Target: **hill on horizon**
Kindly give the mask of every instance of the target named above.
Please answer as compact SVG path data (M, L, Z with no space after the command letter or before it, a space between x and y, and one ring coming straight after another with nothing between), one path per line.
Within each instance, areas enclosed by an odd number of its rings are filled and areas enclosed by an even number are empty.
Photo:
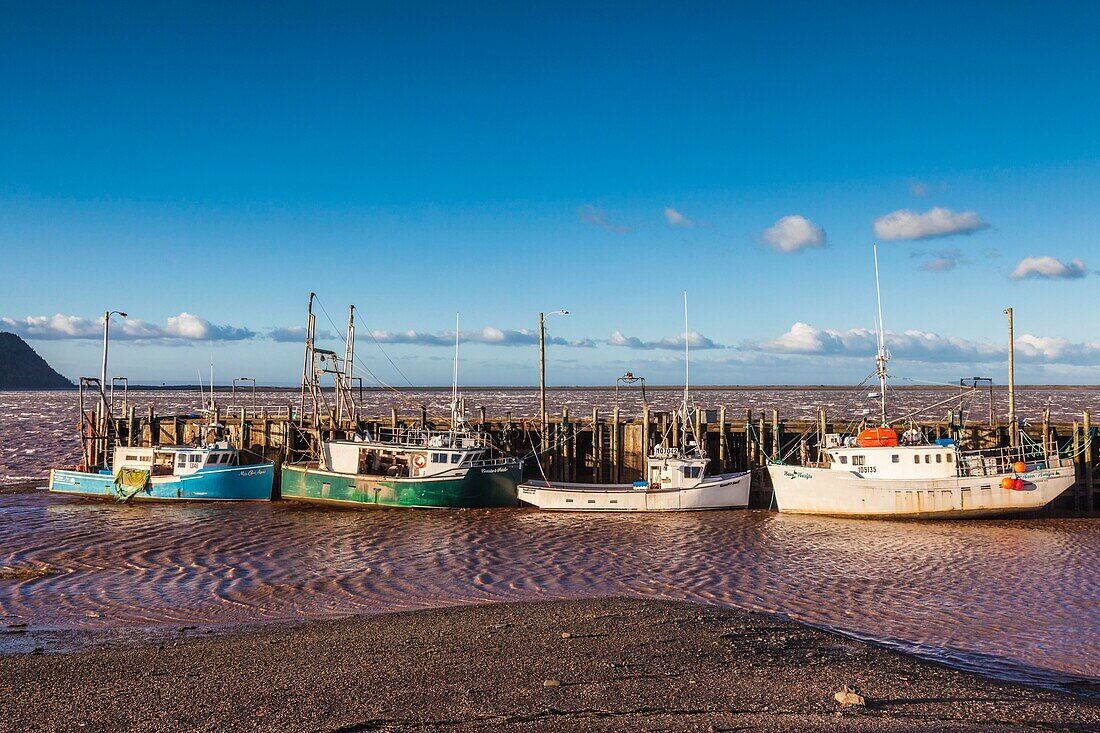
M18 335L7 332L0 332L0 388L70 388L74 386L72 382L57 372Z

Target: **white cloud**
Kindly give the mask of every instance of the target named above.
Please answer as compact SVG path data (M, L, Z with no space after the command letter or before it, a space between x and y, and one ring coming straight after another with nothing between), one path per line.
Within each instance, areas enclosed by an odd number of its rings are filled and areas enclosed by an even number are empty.
M516 330L502 329L491 326L486 326L480 330L462 332L460 339L463 343L476 343L503 346L517 346L536 345L538 341L538 331L523 329ZM393 332L385 330L374 330L370 332L374 340L383 343L410 344L424 346L454 346L455 331L447 331L436 333L419 332L412 330L401 332ZM582 348L594 347L597 343L591 339L568 340L563 338L547 335L546 343L554 345Z
M816 356L858 357L871 358L877 350L877 334L870 329L860 328L845 330L821 329L804 322L796 322L787 332L770 341L742 343L741 349L765 353ZM899 333L887 331L885 339L887 348L893 356L920 362L947 363L1000 364L1007 359L1007 350L1004 346L916 330L908 330ZM1100 364L1100 341L1074 343L1062 338L1024 334L1016 339L1016 358L1023 363L1077 365Z
M787 332L772 340L761 342L746 342L744 348L766 352L809 355L870 356L877 351L877 333L864 327L844 331L818 328L804 322L796 322ZM945 362L983 361L1000 354L997 346L916 330L908 330L900 333L887 331L885 339L888 349L896 356L918 360Z
M825 231L806 218L800 215L789 215L781 218L771 227L762 232L761 237L766 243L778 251L786 253L798 251L808 248L820 247L824 246L826 240Z
M132 318L112 318L111 337L118 340L182 342L213 340L224 341L253 339L257 334L246 328L227 326L216 326L201 318L185 312L168 319L165 327ZM24 338L42 340L97 339L102 337L103 322L102 317L91 319L68 315L56 314L52 316L31 316L20 319L6 317L0 318L0 326Z
M615 330L605 342L609 345L641 350L656 349L683 349L686 340L690 348L700 350L722 349L726 347L697 332L693 331L679 334L652 341L644 341L634 336L625 336L621 331Z
M934 252L913 252L910 257L926 260L921 264L920 269L930 272L945 272L955 269L958 265L966 262L961 250L957 249L947 249Z
M164 331L164 336L188 340L217 340L221 341L244 340L253 338L256 334L248 329L230 326L217 326L202 318L186 312L183 312L176 316L169 317Z
M974 211L956 212L940 207L935 207L922 214L911 210L897 210L874 220L874 231L876 236L884 240L917 240L961 234L969 234L986 228L990 226Z
M1066 263L1049 256L1034 256L1021 259L1009 277L1014 280L1031 279L1075 279L1083 277L1088 273L1087 267L1083 261L1078 258Z
M270 339L277 342L281 342L304 343L306 332L305 326L295 326L293 327L280 327L271 329L267 334ZM323 330L318 330L315 336L316 340L323 341L333 340L337 338L330 332Z
M680 227L689 228L693 226L694 222L689 218L674 208L668 207L664 211L664 215L668 224L674 227Z
M592 205L584 205L578 209L578 216L582 222L596 226L606 231L616 233L625 233L630 231L630 227L620 224L611 222L604 210Z

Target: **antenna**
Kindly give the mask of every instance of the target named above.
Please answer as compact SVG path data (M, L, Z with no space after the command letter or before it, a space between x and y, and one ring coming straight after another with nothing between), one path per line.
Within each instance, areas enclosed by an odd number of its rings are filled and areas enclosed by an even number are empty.
M884 334L885 330L883 321L878 259L877 254L877 244L873 244L876 295L878 315L878 351L876 357L876 372L879 378L880 386L880 411L881 423L882 427L887 427L886 410L886 391L887 371L886 367L888 356L885 347Z

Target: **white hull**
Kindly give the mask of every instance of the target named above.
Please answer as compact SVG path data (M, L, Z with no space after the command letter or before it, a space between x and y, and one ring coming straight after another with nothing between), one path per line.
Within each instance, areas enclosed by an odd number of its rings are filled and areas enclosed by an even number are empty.
M604 512L690 511L748 507L751 473L708 476L695 486L688 488L636 488L629 484L621 485L567 483L534 481L522 483L518 488L520 501L544 510Z
M995 516L1032 511L1044 507L1075 483L1073 466L1034 470L1020 475L1025 483L1023 491L1001 489L1001 479L1015 474L923 479L878 479L868 475L825 468L779 465L769 465L768 470L779 511L785 513L879 517L930 518Z

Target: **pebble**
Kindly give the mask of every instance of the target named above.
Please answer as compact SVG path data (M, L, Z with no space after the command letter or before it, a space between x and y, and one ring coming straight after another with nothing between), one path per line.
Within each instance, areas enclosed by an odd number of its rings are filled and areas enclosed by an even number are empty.
M846 684L842 689L834 694L834 699L843 706L865 706L866 702L865 698L857 688Z
M542 682L544 687L557 687L561 686L561 681L554 679L546 679Z

